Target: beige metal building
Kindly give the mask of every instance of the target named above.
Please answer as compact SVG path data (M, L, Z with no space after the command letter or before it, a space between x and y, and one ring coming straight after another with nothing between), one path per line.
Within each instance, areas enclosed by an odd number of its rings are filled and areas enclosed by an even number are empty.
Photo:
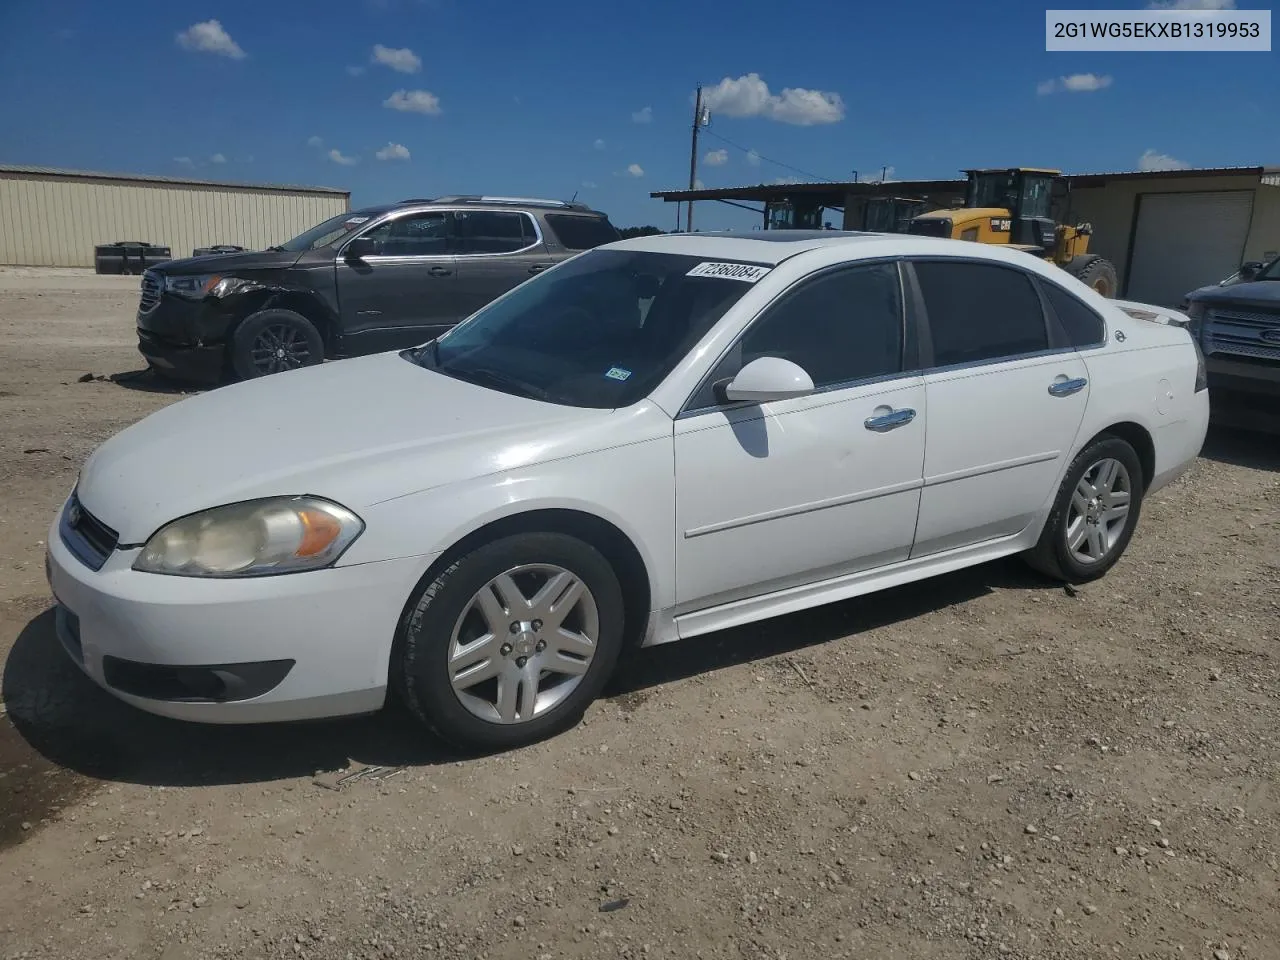
M170 248L174 258L190 256L195 248L226 243L257 250L285 241L325 219L349 210L350 192L331 188L229 183L151 176L84 172L35 167L0 165L0 264L17 265L92 267L96 245L125 241L140 241Z
M1269 260L1280 254L1280 166L1243 166L1162 171L1131 171L1066 175L1071 188L1068 210L1063 213L1073 222L1088 222L1094 227L1089 249L1111 260L1116 266L1122 297L1176 307L1189 290L1224 279L1247 260ZM838 212L833 216L820 214L820 221L831 219L849 229L863 229L863 211L870 197L897 196L925 199L932 208L962 203L965 190L963 179L874 183L807 183L657 192L650 195L670 202L715 200L741 205L743 201L784 202Z

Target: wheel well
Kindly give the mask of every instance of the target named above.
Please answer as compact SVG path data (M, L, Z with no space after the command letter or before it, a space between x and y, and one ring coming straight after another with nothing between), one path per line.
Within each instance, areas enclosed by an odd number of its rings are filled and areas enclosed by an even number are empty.
M582 511L563 509L538 509L496 520L470 533L443 552L429 568L420 581L419 586L433 582L440 573L459 558L482 545L498 539L523 533L563 533L586 542L600 552L617 573L623 595L625 623L625 644L637 647L644 638L650 606L650 590L648 572L639 552L629 537L613 524L597 516Z
M1153 479L1155 464L1154 442L1146 429L1140 425L1132 422L1121 422L1110 426L1098 434L1090 442L1107 435L1114 436L1126 441L1136 452L1143 471L1144 490L1149 487Z

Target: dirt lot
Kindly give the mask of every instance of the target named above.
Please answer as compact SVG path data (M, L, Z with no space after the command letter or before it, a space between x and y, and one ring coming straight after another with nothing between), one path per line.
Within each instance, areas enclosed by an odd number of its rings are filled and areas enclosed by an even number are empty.
M76 674L57 649L41 563L47 524L89 450L120 428L176 398L142 379L78 381L138 369L131 332L136 280L0 269L0 664L0 958L206 957L683 958L1280 958L1280 441L1216 431L1192 473L1149 503L1129 555L1105 581L1069 592L1032 577L1014 561L645 654L575 731L529 750L478 759L449 757L399 715L279 728L201 728L153 718L119 704Z

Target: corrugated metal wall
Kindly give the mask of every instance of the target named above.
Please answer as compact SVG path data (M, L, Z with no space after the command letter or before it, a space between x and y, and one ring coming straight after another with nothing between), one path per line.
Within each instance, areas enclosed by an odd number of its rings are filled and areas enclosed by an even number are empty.
M190 256L194 248L223 243L258 249L280 243L349 208L348 198L341 194L305 193L212 186L53 177L0 173L0 264L92 267L95 245L120 241L143 241L170 247L174 258Z

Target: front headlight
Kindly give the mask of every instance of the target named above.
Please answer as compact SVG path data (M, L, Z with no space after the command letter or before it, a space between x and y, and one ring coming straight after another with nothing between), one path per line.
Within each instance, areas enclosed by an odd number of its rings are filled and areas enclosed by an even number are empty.
M165 290L177 295L193 299L200 299L206 296L221 298L253 284L251 280L234 277L226 277L219 275L199 275L195 276L170 276L165 278Z
M349 510L333 502L307 495L256 500L209 509L171 522L153 534L132 566L137 571L196 577L246 577L290 573L321 568L333 564L364 529L363 521Z

